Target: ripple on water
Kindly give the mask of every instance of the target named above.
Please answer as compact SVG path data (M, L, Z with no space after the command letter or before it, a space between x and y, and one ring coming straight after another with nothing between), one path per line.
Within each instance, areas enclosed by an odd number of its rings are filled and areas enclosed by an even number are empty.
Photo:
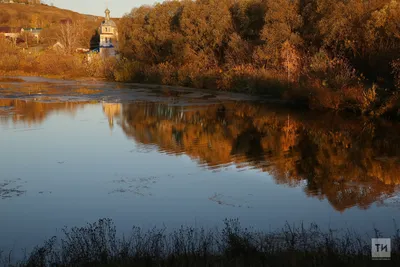
M139 196L152 196L151 190L151 186L156 183L159 178L160 177L153 176L141 177L133 178L122 176L121 177L112 181L113 184L118 186L110 191L109 190L109 194L122 193L132 193Z
M0 180L0 198L3 199L7 199L15 197L18 197L26 193L26 190L23 189L23 181L19 178L14 179Z

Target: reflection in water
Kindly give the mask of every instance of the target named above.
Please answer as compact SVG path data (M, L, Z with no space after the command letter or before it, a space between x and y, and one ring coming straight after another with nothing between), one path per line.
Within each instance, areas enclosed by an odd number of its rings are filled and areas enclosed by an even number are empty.
M93 104L93 102L86 101L84 102L40 102L24 100L16 99L0 99L0 123L8 123L10 120L14 123L21 122L26 123L29 125L41 123L51 114L55 112L67 112L71 114L71 115L75 115L78 110L88 104Z
M111 130L114 128L114 117L120 115L121 108L121 104L117 103L103 103L103 111L106 115L108 118L109 126Z
M400 124L383 121L370 122L360 118L346 119L330 114L313 114L309 116L291 111L268 107L264 104L232 102L202 106L172 106L162 103L141 102L126 104L103 104L102 108L109 121L110 129L119 124L126 136L136 141L139 145L134 152L151 151L154 147L164 153L179 155L184 153L202 166L214 170L221 170L231 165L254 168L272 175L277 183L290 186L303 186L306 195L322 199L327 199L336 210L341 211L354 206L365 209L373 203L384 204L384 200L392 198L398 190L400 182ZM40 123L53 111L67 111L72 114L87 103L40 103L12 99L14 100L0 100L0 111L3 115L1 121L8 122L11 117L13 122L21 121L31 123ZM118 177L114 184L127 183L129 192L141 195L149 195L148 188L157 180L151 177L139 178ZM237 206L241 201L215 192L209 199L223 205ZM121 189L117 186L113 192Z
M386 122L371 123L367 121L346 119L331 115L322 115L318 118L309 119L305 116L286 112L281 112L268 108L264 105L251 103L226 103L222 105L210 105L205 108L170 106L158 103L124 104L120 124L126 135L143 144L159 146L159 150L171 154L185 154L211 169L221 168L232 163L240 167L250 166L271 174L277 183L292 186L305 185L305 194L323 199L327 198L333 207L339 211L355 206L365 209L375 202L381 202L395 193L400 182L400 146L400 125ZM219 197L212 197L215 201Z

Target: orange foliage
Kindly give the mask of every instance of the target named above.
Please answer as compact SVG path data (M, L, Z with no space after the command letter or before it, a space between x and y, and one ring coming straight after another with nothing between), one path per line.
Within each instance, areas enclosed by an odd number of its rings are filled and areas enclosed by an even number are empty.
M269 108L262 104L229 102L204 106L172 106L167 104L146 102L130 104L103 104L103 110L109 118L110 127L120 125L127 136L144 145L156 145L161 152L172 154L186 154L201 165L211 169L218 169L233 164L240 168L247 166L258 169L271 175L277 183L292 186L303 186L307 195L328 200L334 208L340 211L356 206L366 208L373 203L382 201L398 192L400 184L400 125L384 121L372 122L349 118L345 119L333 114L322 114L310 116L275 107ZM52 112L64 111L72 113L90 102L70 103L43 103L11 99L0 99L0 106L11 108L13 113L11 117L13 122L40 123ZM8 123L10 116L1 116L2 123Z
M338 117L321 116L312 120L292 113L277 113L261 105L227 103L223 105L211 105L204 109L189 106L187 112L180 107L173 107L160 104L148 104L123 104L120 124L126 134L140 143L157 145L161 151L174 154L185 154L210 168L219 168L232 164L239 166L253 166L271 174L275 178L276 182L295 186L307 181L305 190L309 195L328 199L336 209L341 211L356 205L364 209L371 204L395 193L400 182L400 166L399 162L400 146L388 146L387 138L393 144L399 144L398 125L369 125L373 128L366 128L362 121L343 120Z

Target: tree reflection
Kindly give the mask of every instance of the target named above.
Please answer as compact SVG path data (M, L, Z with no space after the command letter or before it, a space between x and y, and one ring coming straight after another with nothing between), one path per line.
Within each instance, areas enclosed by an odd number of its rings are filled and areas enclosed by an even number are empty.
M400 135L400 128L398 124L382 121L372 122L358 118L345 118L332 114L311 114L312 116L275 108L269 108L265 105L258 104L230 102L223 105L210 105L206 107L186 107L182 112L182 107L158 103L124 104L122 109L121 126L126 135L145 145L157 145L161 151L171 154L185 153L193 159L213 169L231 164L252 166L272 175L277 183L293 186L304 184L304 192L309 196L328 200L336 210L341 211L354 206L365 209L375 202L380 202L397 192L400 181Z
M144 147L155 146L162 152L176 155L184 153L200 164L211 169L218 169L228 165L251 166L271 175L277 183L292 186L304 186L304 191L308 196L328 200L336 210L342 211L355 206L365 209L374 203L379 203L398 192L400 181L400 124L381 120L372 122L361 117L351 118L343 118L334 114L304 114L299 111L289 111L281 108L247 102L226 102L219 104L207 105L181 106L147 102L126 104L106 103L102 105L103 112L107 117L111 128L119 124L127 137L131 138ZM0 119L4 122L40 123L53 112L64 111L72 114L90 102L43 103L13 99L0 99Z
M40 102L17 99L0 99L0 122L4 123L8 123L10 120L14 123L20 122L25 123L29 125L42 123L49 115L55 112L66 112L75 115L78 110L88 104L93 103L88 101L72 102Z

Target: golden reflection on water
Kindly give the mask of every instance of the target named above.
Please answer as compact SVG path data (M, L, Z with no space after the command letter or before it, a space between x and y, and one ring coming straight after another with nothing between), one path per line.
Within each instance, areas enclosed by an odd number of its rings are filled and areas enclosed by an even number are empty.
M0 99L0 122L6 123L10 121L10 120L14 123L21 122L26 123L29 125L42 123L50 114L58 112L65 112L75 116L78 110L89 104L97 104L97 102L90 101L68 102L38 102L29 100L13 99Z
M336 210L341 211L354 206L365 209L373 203L381 203L398 192L400 181L400 124L380 120L374 122L361 118L345 119L333 114L314 114L310 116L291 111L269 107L265 104L230 102L205 106L173 106L163 103L142 102L129 104L107 103L102 105L103 112L108 118L110 129L119 124L126 136L145 146L156 146L159 151L170 154L185 154L203 166L210 169L221 169L231 165L254 168L271 175L276 183L291 186L303 186L306 195L323 199L327 199ZM4 123L11 117L13 122L42 123L51 112L59 111L68 112L72 114L91 102L45 103L2 99L0 103L0 115Z
M157 145L159 150L171 154L179 154L184 153L209 168L217 168L232 164L239 166L249 166L271 174L277 183L292 186L305 185L305 194L323 199L327 198L334 208L341 211L354 206L365 208L375 202L380 202L395 193L400 183L400 125L384 121L374 123L357 118L353 119L344 119L331 114L309 117L285 111L277 111L261 104L232 102L216 105L211 105L204 108L169 106L165 104L148 103L123 105L120 124L126 135L132 137L137 143Z

